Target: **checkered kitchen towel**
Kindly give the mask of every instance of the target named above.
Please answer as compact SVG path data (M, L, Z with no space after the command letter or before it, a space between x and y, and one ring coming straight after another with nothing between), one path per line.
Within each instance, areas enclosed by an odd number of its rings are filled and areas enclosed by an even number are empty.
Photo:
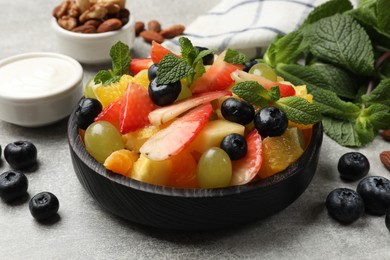
M185 36L189 38L195 46L203 46L217 51L217 53L228 48L239 50L251 57L259 57L274 38L278 34L284 35L296 29L304 20L313 8L327 1L328 0L223 0L206 14L200 16L185 29ZM164 43L165 46L174 51L179 51L178 41L178 37ZM356 5L356 0L350 0L352 4Z

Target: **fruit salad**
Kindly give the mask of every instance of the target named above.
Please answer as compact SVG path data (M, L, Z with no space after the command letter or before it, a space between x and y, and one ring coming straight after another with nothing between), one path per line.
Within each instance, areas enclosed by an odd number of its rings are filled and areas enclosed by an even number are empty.
M295 86L279 77L272 68L258 60L250 60L243 53L230 49L218 54L206 48L195 46L184 36L179 41L182 53L174 53L154 41L150 53L150 58L131 59L128 47L120 42L113 46L110 53L113 60L113 69L100 71L86 84L85 95L76 111L77 123L87 151L110 171L143 182L157 185L184 188L219 188L244 184L266 178L285 169L301 156L310 138L312 125L320 120L320 113L305 86Z

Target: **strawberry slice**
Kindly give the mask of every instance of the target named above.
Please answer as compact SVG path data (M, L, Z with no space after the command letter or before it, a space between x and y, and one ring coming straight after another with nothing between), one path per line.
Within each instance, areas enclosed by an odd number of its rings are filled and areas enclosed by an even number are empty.
M135 75L142 70L147 69L153 64L153 62L151 58L133 58L131 61L129 71L133 74L131 75Z
M244 71L236 70L238 71L233 72L231 76L236 82L249 81L256 81L266 89L269 90L273 87L275 86L279 86L280 94L281 98L290 96L294 96L296 93L294 88L291 84L287 84L278 82L274 82L261 76L248 73Z
M240 160L232 161L232 174L231 185L241 185L245 184L249 182L256 176L260 169L262 164L263 159L262 150L262 141L261 137L256 129L254 129L247 135L246 139L248 148L246 156Z
M105 109L100 112L98 116L93 120L96 121L107 121L114 125L118 130L120 129L119 114L120 114L122 99L122 97L120 97L113 102L108 105Z
M235 65L228 63L224 61L224 52L218 56L218 57L206 72L191 85L192 93L200 93L219 90L223 90L227 88L233 81L230 75L233 72L239 69L242 69L242 65Z
M129 132L137 130L145 126L150 124L149 122L148 115L156 106L150 98L147 89L140 85L133 82L130 82L123 96L123 100L121 103L121 107L119 117L120 126L120 130L121 134L125 134Z
M211 116L213 110L211 104L206 104L194 109L183 116L177 119L167 127L159 131L144 143L140 149L140 153L152 160L156 160L158 161L167 159L172 156L178 154L185 149L198 134L208 121Z
M230 96L232 95L231 91L223 90L221 91L217 91L209 92L198 94L168 106L164 107L158 108L151 112L148 117L151 124L156 125L160 125L167 122L185 112L199 105L208 103L214 100L224 96Z
M168 54L168 53L172 53L170 50L164 47L160 44L154 41L153 40L150 53L151 59L155 64L158 64L164 56Z

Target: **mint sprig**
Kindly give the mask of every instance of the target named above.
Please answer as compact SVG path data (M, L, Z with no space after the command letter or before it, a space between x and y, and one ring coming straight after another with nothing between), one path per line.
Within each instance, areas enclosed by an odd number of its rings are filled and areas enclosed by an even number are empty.
M355 10L349 0L330 0L314 9L298 29L286 35L277 37L269 46L263 58L266 63L274 67L279 75L296 85L306 85L309 91L314 97L314 103L320 108L325 133L341 145L356 147L365 145L373 140L379 130L390 128L390 14L390 0L370 0L360 1Z
M245 81L243 82L239 82L232 88L232 92L241 98L250 103L256 106L262 107L272 105L277 107L286 113L288 119L296 123L305 125L317 123L321 120L321 114L319 109L317 105L310 103L305 99L301 97L296 96L280 98L280 90L278 86L273 87L268 91L256 81Z
M233 64L243 64L249 61L249 58L243 53L239 51L232 49L227 49L224 59L224 61Z
M168 53L159 63L158 69L157 72L157 84L168 84L176 82L189 75L193 73L194 71L191 66L187 64L185 60L181 59L173 54L172 53Z
M128 73L130 65L131 59L130 49L127 45L120 41L111 47L110 52L110 56L112 60L112 70L102 70L97 73L94 78L95 85L96 84L102 83L103 85L107 85L111 83L119 81L121 75Z

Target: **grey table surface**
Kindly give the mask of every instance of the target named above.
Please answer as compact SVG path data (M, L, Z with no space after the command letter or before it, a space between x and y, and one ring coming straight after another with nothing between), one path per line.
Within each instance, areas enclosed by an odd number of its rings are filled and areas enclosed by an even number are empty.
M339 179L336 167L338 159L343 153L354 150L360 151L366 155L371 163L370 175L380 175L390 178L390 174L379 161L379 153L384 150L389 150L389 145L378 136L369 146L359 149L352 149L339 146L325 135L320 160L315 177L304 194L290 206L278 214L263 220L236 228L214 231L176 232L145 227L125 221L105 211L83 190L74 173L68 149L66 133L67 118L55 124L39 128L25 128L0 121L0 145L3 147L10 142L23 139L32 141L38 148L39 166L36 171L27 173L29 180L29 195L24 200L9 204L0 201L0 259L337 259L390 259L390 234L385 226L384 217L377 217L366 215L351 225L341 225L328 216L324 204L325 198L330 191L338 187L356 188L357 183L344 183ZM51 11L60 1L35 0L31 1L16 0L10 1L0 0L0 59L14 55L34 51L57 51L50 28ZM129 2L133 14L137 20L146 21L157 19L164 25L179 23L186 25L215 5L220 0L189 0L185 1L173 0L168 1L145 0ZM33 219L28 210L28 201L30 197L44 190L53 192L59 198L60 204L58 218L50 224L40 224ZM150 46L137 37L133 51L133 57L145 57L148 53ZM85 73L84 82L100 68L96 66L83 66ZM10 168L2 156L0 167L0 173Z

